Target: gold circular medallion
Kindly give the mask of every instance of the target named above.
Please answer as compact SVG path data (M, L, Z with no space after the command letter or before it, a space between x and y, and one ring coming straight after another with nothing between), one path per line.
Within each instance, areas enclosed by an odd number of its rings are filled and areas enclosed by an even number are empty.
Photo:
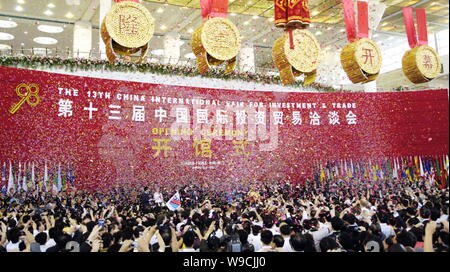
M125 1L125 2L116 3L112 6L105 19L107 31L113 40L122 46L130 48L135 48L143 46L149 42L153 35L154 31L154 19L146 8L142 4L134 2Z
M207 53L217 60L230 60L238 54L240 47L240 35L238 30L234 24L230 20L223 18L218 17L207 20L202 27L201 34L201 42Z
M436 52L433 48L423 45L425 46L420 46L416 54L416 59L417 67L424 77L431 79L433 79L439 75L441 67L439 58Z
M379 48L371 39L364 38L357 41L355 45L356 46L355 55L356 60L360 68L365 72L369 74L376 74L380 71L382 63L382 59L381 52Z
M284 52L286 56L289 63L297 70L303 73L309 73L317 69L319 63L320 45L315 36L307 30L303 30L295 29L292 34L293 38L294 48L291 50L290 45L289 33L285 33L284 46Z

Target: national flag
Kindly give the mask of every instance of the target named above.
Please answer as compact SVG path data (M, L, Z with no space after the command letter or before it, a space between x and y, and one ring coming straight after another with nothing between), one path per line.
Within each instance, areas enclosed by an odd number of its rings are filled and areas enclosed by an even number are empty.
M423 176L421 177L425 176L425 174L424 169L421 157L419 157L419 164L420 176Z
M53 174L52 187L51 187L53 192L58 192L57 181L58 183L58 172L56 168L56 164L54 170L55 171L51 174Z
M351 158L350 161L350 171L351 169L350 174L350 176L351 178L355 176L355 171L354 166Z
M47 192L49 191L49 189L47 185L48 183L48 171L47 164L45 161L45 165L43 179L43 183L44 191Z
M177 191L169 200L166 204L166 206L170 209L168 210L174 211L180 207L181 207L181 202L179 192Z
M7 176L6 171L6 162L4 162L2 169L2 185L5 186L6 186L6 174Z
M27 178L28 173L27 170L27 164L25 161L24 166L23 178L22 183L22 189L26 192L28 191Z
M9 175L7 191L7 193L9 193L11 189L15 190L14 177L13 170L11 162L10 161Z
M21 162L19 162L19 168L17 176L17 190L20 191L22 187L21 182L22 182L21 175L21 170L22 172L21 167L22 169L21 164Z
M57 184L57 188L58 192L61 192L62 190L62 181L61 170L61 166L59 162L58 169Z
M393 177L398 179L398 171L397 160L396 162L397 158L394 158L393 161L393 166L392 175Z
M445 167L447 171L448 173L449 171L449 158L447 154L445 157Z
M444 157L440 158L440 156L438 156L438 160L441 171L440 180L440 185L442 189L446 187L446 173L444 163Z
M36 189L37 189L37 187L35 183L35 168L34 161L32 162L31 175L31 188Z
M325 172L322 166L320 164L320 181L323 182L325 178Z

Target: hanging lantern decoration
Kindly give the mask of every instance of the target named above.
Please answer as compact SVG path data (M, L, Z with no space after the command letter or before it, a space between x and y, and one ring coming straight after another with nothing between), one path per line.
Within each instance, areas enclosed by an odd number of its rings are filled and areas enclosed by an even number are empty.
M272 51L272 56L275 64L280 73L280 78L284 86L295 82L295 77L305 74L304 85L308 85L314 82L316 78L316 71L319 64L319 60L321 48L319 42L313 34L306 30L311 21L308 6L308 0L274 0L274 22L276 27L284 28L285 32L284 35L275 41Z
M382 57L381 52L376 43L369 39L368 3L363 1L357 1L358 13L358 32L356 29L353 2L353 0L343 0L344 12L344 19L346 27L347 36L349 43L341 50L341 64L349 79L354 83L367 83L374 80L378 77L382 62Z
M193 32L192 41L192 49L197 59L197 66L200 73L203 74L209 71L212 66L218 66L226 62L225 75L235 70L236 62L236 58L241 46L240 34L237 28L231 21L227 19L228 0L200 0L203 20L203 24Z
M149 43L154 33L154 20L147 8L140 4L138 0L115 0L116 3L112 6L103 20L101 27L101 36L106 48L106 54L108 59L112 64L119 56L119 55L128 57L139 52L140 52L140 56L136 62L141 63L149 50Z
M403 7L403 13L405 26L409 45L411 49L404 54L402 61L402 68L405 75L411 82L416 84L429 82L439 75L441 68L440 59L436 51L432 47L428 46L428 38L426 20L426 14L425 9L417 8L416 11L418 37L417 37L414 24L413 12L412 7Z

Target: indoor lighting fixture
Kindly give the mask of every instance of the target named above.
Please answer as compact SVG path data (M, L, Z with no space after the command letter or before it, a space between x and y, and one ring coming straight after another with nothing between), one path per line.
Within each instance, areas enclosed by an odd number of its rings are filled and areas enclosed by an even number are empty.
M47 10L43 13L48 16L53 15L53 12L51 10Z
M13 28L17 27L17 23L13 21L9 20L0 20L0 28Z
M238 14L234 13L230 13L230 16L236 16Z
M164 9L160 8L159 8L155 11L158 13L163 13L164 11Z
M254 19L255 19L255 20L259 18L259 16L255 15L251 18Z
M323 33L320 31L318 31L314 34L317 36L321 35Z
M189 28L188 31L188 33L193 33L194 30L191 28Z
M75 16L70 12L69 12L64 16L67 18L72 18Z
M6 44L0 44L0 50L10 50L11 48L11 46Z
M15 10L19 12L23 11L23 7L21 6L16 6Z
M8 33L0 32L0 40L13 40L14 38L14 36L13 35Z
M268 18L269 23L270 22L273 22L275 20L273 19L275 18L272 17Z
M46 6L49 8L55 8L56 6L52 3L50 3Z
M167 29L168 28L164 25L161 25L160 29L163 30Z
M267 40L268 39L263 39L264 44Z
M249 24L249 21L246 21L242 24L247 25Z
M25 1L23 0L17 0L17 3L20 4L25 4Z
M37 37L33 39L34 42L45 45L52 45L57 43L58 41L56 39L49 37Z
M55 34L56 33L60 33L64 31L64 28L59 26L43 25L39 25L38 28L39 31L49 33Z

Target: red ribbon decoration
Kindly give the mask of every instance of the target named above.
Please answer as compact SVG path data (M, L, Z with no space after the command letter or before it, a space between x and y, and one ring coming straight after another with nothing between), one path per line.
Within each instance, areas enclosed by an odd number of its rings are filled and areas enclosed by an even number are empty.
M200 1L201 12L202 18L207 19L207 18L211 11L211 0L200 0Z
M404 20L405 28L410 48L414 48L418 46L417 37L415 29L412 7L403 7L402 9Z
M228 7L228 0L211 0L212 4L211 6L211 10L210 17L220 17L225 18L227 17Z
M227 18L228 6L228 0L200 0L201 13L203 20L204 21L205 21L210 18L217 17Z
M425 9L421 8L417 8L416 11L417 26L418 34L418 40L419 46L426 45L428 45L428 37L427 28L426 13Z
M294 46L293 35L293 31L292 29L288 29L289 36L290 48L290 49L294 49L295 48Z
M346 29L347 37L349 42L353 42L356 40L357 36L356 32L355 19L354 11L353 0L342 0L343 4L344 14L344 18Z
M368 10L368 2L363 1L359 1L357 2L358 12L358 33L357 35L358 39L364 38L368 38L369 36L369 31Z

